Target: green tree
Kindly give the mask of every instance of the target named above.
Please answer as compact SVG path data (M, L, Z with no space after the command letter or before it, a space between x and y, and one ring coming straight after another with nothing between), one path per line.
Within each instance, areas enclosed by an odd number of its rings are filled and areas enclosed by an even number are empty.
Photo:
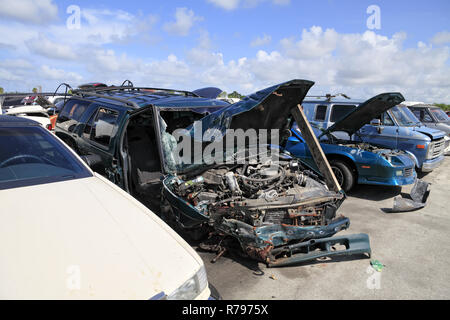
M439 107L445 111L450 111L450 105L441 103L434 103L434 105Z
M236 91L233 91L232 93L228 95L228 97L233 98L237 98L241 99L245 97L245 96L242 95Z
M4 90L1 86L0 88L0 94L3 94L4 92Z
M32 91L33 93L37 93L38 92L37 88L33 88Z

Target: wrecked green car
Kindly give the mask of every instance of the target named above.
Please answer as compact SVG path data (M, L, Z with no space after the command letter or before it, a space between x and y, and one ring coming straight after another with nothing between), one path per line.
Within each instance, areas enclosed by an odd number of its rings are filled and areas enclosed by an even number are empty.
M310 127L302 112L300 104L314 83L306 80L292 80L257 92L232 105L221 105L214 99L203 98L186 91L132 87L102 88L89 91L76 91L60 113L56 127L56 135L68 140L66 120L76 113L77 120L70 134L71 145L94 169L99 171L156 212L170 224L204 240L199 247L217 252L218 258L228 250L237 249L251 257L272 266L282 266L334 255L370 254L369 237L365 234L333 237L336 233L349 227L349 218L338 216L337 210L345 198L313 133L306 139L321 172L316 171L284 151L283 147L289 136L291 122L295 120L305 133ZM89 104L81 114L74 110L75 100Z

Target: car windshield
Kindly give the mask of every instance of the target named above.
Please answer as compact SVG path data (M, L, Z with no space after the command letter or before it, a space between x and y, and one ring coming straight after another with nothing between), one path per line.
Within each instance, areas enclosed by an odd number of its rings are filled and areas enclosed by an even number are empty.
M438 121L439 122L449 122L450 119L449 118L445 112L442 109L438 108L431 108L430 110Z
M397 121L399 126L415 126L420 124L420 122L417 118L408 107L404 106L396 106L391 109L391 111L394 117Z
M6 189L61 181L82 178L92 176L89 170L60 142L50 133L38 126L31 127L0 127L0 189Z

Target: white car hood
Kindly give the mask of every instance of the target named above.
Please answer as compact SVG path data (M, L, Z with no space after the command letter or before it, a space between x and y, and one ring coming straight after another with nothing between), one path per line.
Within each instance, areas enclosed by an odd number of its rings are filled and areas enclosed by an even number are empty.
M1 210L0 215L0 299L147 299L162 291L169 294L198 271L202 263L200 258L190 246L161 220L133 198L120 189L103 178L95 176L90 178L5 190L0 191Z

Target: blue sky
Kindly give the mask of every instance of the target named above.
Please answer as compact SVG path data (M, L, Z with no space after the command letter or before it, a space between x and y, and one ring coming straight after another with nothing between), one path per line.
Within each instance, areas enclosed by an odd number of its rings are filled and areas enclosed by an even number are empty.
M400 91L410 100L450 103L450 24L450 1L424 1L276 0L264 0L126 1L108 1L0 0L0 81L0 86L8 90L28 90L40 84L44 90L53 90L59 82L68 82L74 86L84 82L99 81L118 84L127 78L140 85L194 89L204 86L215 85L227 91L237 90L245 94L293 78L303 78L316 81L312 93L343 92L358 98L366 98L384 91ZM369 30L366 22L370 15L366 11L371 4L380 7L381 28ZM72 5L77 6L81 11L80 29L69 29L65 21L72 15L65 11Z

